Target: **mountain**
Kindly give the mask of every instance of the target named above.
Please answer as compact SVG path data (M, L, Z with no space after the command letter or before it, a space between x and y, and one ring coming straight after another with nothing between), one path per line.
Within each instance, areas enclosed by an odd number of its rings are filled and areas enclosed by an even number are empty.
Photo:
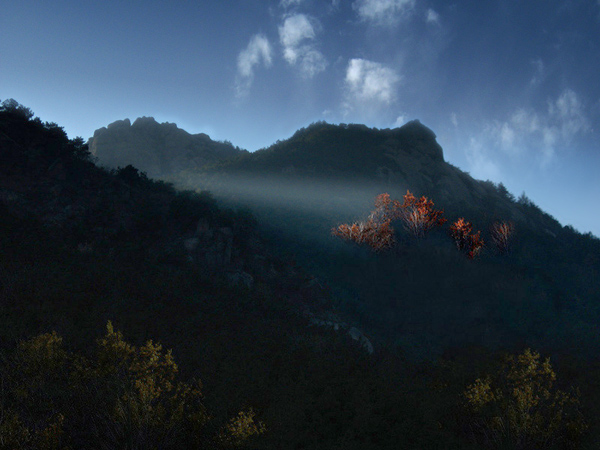
M524 196L517 201L500 185L476 181L446 163L431 131L416 122L395 130L374 130L363 126L315 124L268 149L169 175L199 191L182 191L123 162L115 169L100 168L82 138L69 139L60 125L44 122L15 101L0 104L0 377L3 381L0 439L10 449L66 448L261 449L366 449L597 448L600 434L598 340L598 239L561 226ZM457 248L445 225L417 240L395 221L397 245L381 253L330 235L340 221L365 219L382 189L400 196L414 184L431 196L451 221L460 214L472 221L488 244L473 260ZM488 241L487 221L502 217L514 213L515 231L510 253L498 253ZM463 184L473 204L467 204L452 183ZM450 182L436 185L437 174L445 169ZM408 172L411 163L431 179ZM214 186L214 197L201 188ZM444 188L448 199L438 200Z
M331 286L341 299L344 311L353 311L355 317L369 333L405 348L410 354L431 355L453 346L481 344L495 348L508 345L528 345L554 352L576 351L592 355L600 348L600 341L587 332L599 318L600 287L592 281L600 275L600 240L591 234L581 235L570 227L564 227L523 194L518 200L501 184L477 180L447 162L433 132L417 120L398 128L381 130L359 125L316 123L267 148L196 170L186 170L168 178L179 185L194 189L208 189L230 205L245 205L255 212L264 230L276 243ZM414 239L399 222L394 223L398 244L383 255L332 238L331 230L340 224L366 220L376 196L384 192L401 201L408 189L417 197L427 196L444 214L449 223L429 233L427 239ZM485 245L477 259L471 261L457 250L448 230L460 217L472 223L474 233L479 231ZM500 254L494 247L491 229L494 223L513 223L512 250L510 254Z
M591 355L600 349L600 340L587 332L600 317L600 288L592 281L600 275L600 240L563 226L523 194L518 200L501 184L477 180L445 161L434 132L418 121L412 121L399 128L378 130L359 125L316 123L297 131L292 137L252 153L245 152L199 168L172 172L163 178L189 190L208 190L228 206L249 208L256 214L262 232L283 255L289 255L333 288L339 302L339 307L372 336L401 347L411 355L422 357L442 353L451 347L480 344L493 348L528 345L557 354L576 350ZM373 254L368 250L332 237L330 231L339 225L366 219L378 194L385 193L401 201L408 189L417 197L426 196L443 212L449 224L431 232L426 239L415 239L396 221L397 246L384 254ZM477 258L471 261L458 251L449 232L449 226L461 218L471 222L474 234L479 231L485 245ZM510 254L502 254L494 248L491 229L496 222L514 225Z
M231 144L213 141L208 135L201 133L192 135L171 123L157 123L153 117L143 117L136 119L132 125L129 119L119 120L95 131L93 137L88 140L89 149L101 165L111 168L122 167L131 164L151 177L159 177L190 168L194 169L232 157L242 152L239 148L234 148Z

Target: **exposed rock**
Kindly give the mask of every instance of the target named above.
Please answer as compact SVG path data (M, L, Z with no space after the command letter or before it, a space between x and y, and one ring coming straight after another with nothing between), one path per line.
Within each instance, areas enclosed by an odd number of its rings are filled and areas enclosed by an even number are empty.
M181 129L172 123L157 123L153 117L142 117L135 120L133 124L127 119L117 121L95 131L93 136L88 142L91 153L97 157L100 164L111 168L124 167L131 164L151 177L165 176L188 169L196 169L237 155L241 152L230 144L213 141L204 133L192 135Z

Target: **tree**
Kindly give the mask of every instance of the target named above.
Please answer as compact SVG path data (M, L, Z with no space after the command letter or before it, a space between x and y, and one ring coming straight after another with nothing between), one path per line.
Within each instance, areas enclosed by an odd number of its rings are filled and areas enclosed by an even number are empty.
M500 182L497 186L497 190L500 195L504 198L507 199L512 202L515 202L515 196L511 193L508 190L502 182Z
M365 243L377 251L391 248L395 243L394 230L390 222L400 219L407 230L411 232L417 237L423 237L427 231L446 222L446 219L442 217L444 211L435 211L433 207L434 203L425 197L418 200L408 191L404 198L404 203L392 199L388 193L379 194L375 199L375 208L369 216L367 221L356 222L352 225L342 224L332 230L332 234L346 240L351 240L360 244Z
M505 254L509 253L510 249L510 244L512 236L514 232L514 225L510 222L496 222L491 226L490 233L493 241L496 247L501 254Z
M41 335L20 343L16 351L7 358L0 360L0 378L2 385L0 400L0 449L21 450L65 450L79 448L121 449L128 450L147 448L175 449L188 448L224 449L243 446L251 438L264 432L265 428L252 409L242 411L223 426L215 426L203 403L202 385L199 381L183 382L177 380L178 369L170 350L164 352L161 344L150 341L138 348L124 341L121 332L115 330L109 320L106 335L96 341L96 351L90 358L66 351L63 347L62 338L55 333Z
M394 231L390 224L390 220L388 219L382 222L378 222L370 217L369 220L354 223L350 225L344 224L340 225L336 228L332 229L332 234L346 240L350 240L360 244L366 244L376 251L380 251L388 249L395 245Z
M22 117L28 120L32 119L34 115L32 110L19 103L14 99L11 98L3 101L0 105L0 111L5 111Z
M542 361L539 354L528 349L523 354L507 357L501 369L495 375L477 379L474 383L468 386L464 393L465 407L470 418L469 426L476 440L486 448L498 449L511 448L521 450L571 446L575 447L587 427L579 408L579 392L573 389L568 393L555 388L556 375L552 368L549 358Z
M424 237L427 232L436 226L441 226L448 220L443 217L443 210L437 211L433 209L434 202L423 196L417 200L407 189L407 194L404 195L404 202L401 206L399 217L404 224L404 227L416 237Z
M469 258L472 259L476 256L484 245L484 242L481 238L479 230L476 234L471 234L472 230L472 224L460 217L454 224L450 226L450 232L455 241L458 249L462 251L466 251Z

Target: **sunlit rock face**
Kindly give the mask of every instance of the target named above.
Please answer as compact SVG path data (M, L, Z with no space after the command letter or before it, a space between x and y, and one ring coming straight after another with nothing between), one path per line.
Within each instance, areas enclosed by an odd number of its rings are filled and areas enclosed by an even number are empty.
M192 135L171 123L157 123L153 117L143 117L136 119L132 125L129 119L116 121L105 127L96 130L93 137L88 142L92 154L98 158L99 164L111 168L124 167L130 164L152 177L159 177L187 170L196 170L208 164L212 164L237 155L241 151L230 144L211 140L209 136L202 133Z

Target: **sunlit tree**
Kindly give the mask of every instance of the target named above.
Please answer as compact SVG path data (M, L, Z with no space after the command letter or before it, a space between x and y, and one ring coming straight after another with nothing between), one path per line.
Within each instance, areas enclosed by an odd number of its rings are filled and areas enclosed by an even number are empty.
M443 210L433 210L434 202L423 195L420 199L416 199L407 189L407 194L404 195L404 201L399 211L399 218L403 221L404 227L416 237L424 237L426 233L434 227L443 225L448 220L443 217Z
M469 418L469 425L474 438L486 448L495 449L511 448L521 450L569 447L576 448L580 438L587 427L579 408L579 392L573 389L568 393L555 388L556 376L548 359L542 360L539 354L528 349L519 355L508 357L498 373L478 379L466 388L464 395L465 405Z
M375 250L379 251L391 248L395 243L394 230L391 225L392 221L401 220L406 229L418 237L423 237L427 231L436 226L441 225L447 221L442 216L444 211L435 211L433 207L434 203L425 197L417 200L408 190L403 203L393 199L386 192L375 197L375 208L371 213L366 221L356 222L350 225L342 224L332 230L332 234L346 240L351 240L359 244L366 244Z
M389 219L382 222L378 222L372 218L368 220L354 223L350 225L344 224L340 225L332 230L332 234L346 240L350 240L360 244L364 244L369 245L374 251L381 251L393 247L395 243L394 232Z
M509 253L510 249L510 244L512 236L514 232L514 225L510 222L495 222L490 229L491 238L499 252L503 254Z
M459 250L465 251L470 259L474 259L484 245L484 241L482 239L479 231L472 235L472 224L462 218L460 218L450 226L450 233L454 240Z

